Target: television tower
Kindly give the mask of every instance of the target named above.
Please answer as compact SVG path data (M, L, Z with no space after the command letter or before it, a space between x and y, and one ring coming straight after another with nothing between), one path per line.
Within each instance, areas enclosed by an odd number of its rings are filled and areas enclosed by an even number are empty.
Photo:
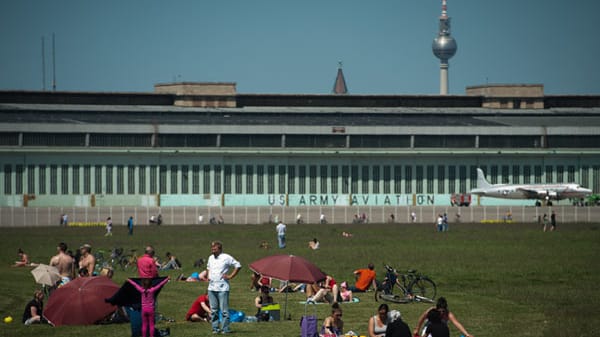
M447 16L447 0L442 0L442 13L439 19L439 28L438 35L434 40L432 46L432 50L435 56L440 59L440 95L448 95L448 70L449 66L448 61L452 56L454 56L457 50L457 44L454 38L450 34L450 17Z

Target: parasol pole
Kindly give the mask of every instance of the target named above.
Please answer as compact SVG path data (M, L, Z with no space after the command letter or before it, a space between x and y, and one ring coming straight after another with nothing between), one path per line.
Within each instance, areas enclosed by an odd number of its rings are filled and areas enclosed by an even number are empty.
M288 294L288 285L286 285L285 293L285 297L284 312L283 320L285 320L287 316L287 310ZM289 285L289 280L288 283Z

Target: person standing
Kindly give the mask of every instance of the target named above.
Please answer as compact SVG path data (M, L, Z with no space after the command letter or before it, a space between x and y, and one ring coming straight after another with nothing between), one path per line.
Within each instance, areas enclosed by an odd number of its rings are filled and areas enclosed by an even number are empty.
M55 266L58 270L61 277L61 281L59 287L66 284L70 281L73 274L73 268L74 260L71 256L66 253L68 247L67 247L66 243L62 242L57 246L58 254L52 257L50 261L50 266Z
M112 221L111 217L108 217L106 221L106 232L105 236L112 236Z
M96 261L94 255L91 254L92 247L88 244L85 244L80 247L80 251L81 255L80 260L78 261L80 270L81 268L86 269L89 276L93 276L93 275L95 268Z
M544 213L543 218L543 232L546 232L547 231L548 223L548 217L546 213Z
M142 286L130 279L126 279L141 295L141 312L142 328L141 326L142 337L154 337L155 323L155 293L159 290L169 281L169 276L154 286L152 286L152 279L146 278L141 280Z
M550 217L550 225L551 223L550 231L554 231L556 228L556 214L554 210L553 210Z
M229 327L230 323L229 314L229 296L230 286L229 281L237 275L241 268L241 264L234 258L230 255L223 252L222 242L214 240L211 244L211 254L207 260L208 290L211 313L212 329L213 333L221 333L226 334L231 332ZM223 320L220 330L219 328L219 310L221 311Z
M278 236L278 245L280 249L281 249L286 247L286 232L287 226L282 222L284 221L280 221L278 225L277 224L276 229Z
M131 215L129 219L128 220L128 224L127 222L128 228L128 233L129 235L133 235L133 229L134 223L133 218Z
M138 274L140 278L153 278L158 277L158 269L156 263L154 259L155 252L152 246L148 245L145 249L145 252L143 256L137 259L137 264Z

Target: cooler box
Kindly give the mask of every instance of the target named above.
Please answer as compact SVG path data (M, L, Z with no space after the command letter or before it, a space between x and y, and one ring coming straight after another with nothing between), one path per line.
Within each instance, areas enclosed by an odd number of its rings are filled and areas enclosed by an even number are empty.
M266 305L261 308L261 313L268 313L270 317L270 320L280 321L280 305L278 304L269 304L271 305Z

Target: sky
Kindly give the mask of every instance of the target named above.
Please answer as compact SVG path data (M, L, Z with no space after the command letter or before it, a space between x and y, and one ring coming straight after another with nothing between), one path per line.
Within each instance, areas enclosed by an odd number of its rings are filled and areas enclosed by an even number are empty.
M239 93L273 93L326 94L331 93L340 60L350 94L414 94L437 95L439 91L439 61L432 53L432 42L437 33L442 0L278 0L101 0L0 0L0 90L51 90L54 73L57 91L128 92L152 92L154 84L176 82L235 82ZM450 94L463 95L467 86L502 83L544 84L545 94L600 94L600 37L597 23L600 10L600 0L448 0L448 13L452 21L451 31L459 50L449 63ZM52 34L55 38L55 72L52 71ZM45 43L45 57L42 57L42 38Z

